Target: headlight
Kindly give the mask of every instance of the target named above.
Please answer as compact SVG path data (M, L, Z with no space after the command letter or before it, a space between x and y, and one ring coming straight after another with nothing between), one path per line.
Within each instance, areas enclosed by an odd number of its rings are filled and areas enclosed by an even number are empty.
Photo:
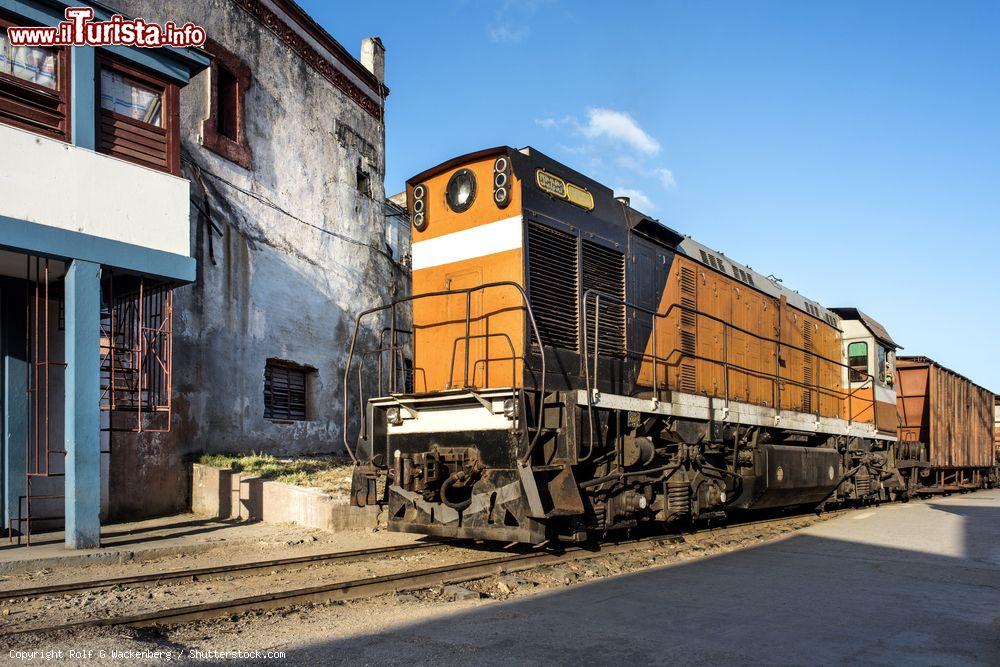
M475 199L476 193L476 180L474 175L469 169L461 169L453 174L449 180L446 190L446 201L453 212L462 212L469 208Z
M402 421L400 410L398 407L391 407L386 410L386 418L389 423L393 425L400 425Z
M517 402L513 399L507 399L504 401L503 408L504 414L507 418L512 420L517 417Z

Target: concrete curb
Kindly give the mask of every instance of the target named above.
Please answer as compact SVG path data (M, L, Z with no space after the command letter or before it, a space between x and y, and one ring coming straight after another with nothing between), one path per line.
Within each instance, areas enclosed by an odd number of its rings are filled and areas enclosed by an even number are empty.
M317 489L302 487L266 480L250 475L196 463L192 467L192 513L207 517L279 524L290 524L330 531L337 531L378 527L380 522L379 507L352 508L347 501L335 498Z
M217 540L192 544L142 549L116 549L112 546L89 552L85 551L81 553L5 562L0 562L0 574L5 574L61 567L74 567L101 564L120 564L130 562L140 562L178 555L196 554L218 548L223 545L228 545L259 541L259 538Z

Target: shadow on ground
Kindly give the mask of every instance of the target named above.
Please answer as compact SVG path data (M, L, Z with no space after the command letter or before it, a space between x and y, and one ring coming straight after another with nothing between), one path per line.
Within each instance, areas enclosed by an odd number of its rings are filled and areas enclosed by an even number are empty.
M490 604L378 634L310 645L289 651L289 659L297 663L374 664L759 664L1000 665L1000 493L979 503L977 494L921 504L899 505L845 516L781 541L696 561L570 587L549 593Z

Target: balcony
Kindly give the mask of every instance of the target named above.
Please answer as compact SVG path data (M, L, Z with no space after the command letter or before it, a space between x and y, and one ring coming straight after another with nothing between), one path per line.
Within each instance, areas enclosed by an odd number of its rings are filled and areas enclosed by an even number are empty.
M0 125L0 153L5 157L0 162L0 219L6 218L170 254L179 258L190 258L189 183L185 179L5 125ZM5 242L3 229L0 225L0 246Z

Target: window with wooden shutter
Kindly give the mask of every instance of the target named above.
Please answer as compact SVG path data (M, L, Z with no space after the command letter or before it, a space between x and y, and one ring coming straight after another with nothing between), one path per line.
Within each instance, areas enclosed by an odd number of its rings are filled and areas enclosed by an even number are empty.
M156 76L109 59L101 59L97 81L99 97L97 125L97 151L147 167L179 175L178 90L176 85Z
M315 370L310 368L276 360L268 360L265 369L264 398L264 418L282 421L302 421L308 419L307 408L307 394L308 376Z
M68 49L31 46L13 46L7 38L6 28L21 24L0 17L0 122L63 141L70 141L70 70Z

